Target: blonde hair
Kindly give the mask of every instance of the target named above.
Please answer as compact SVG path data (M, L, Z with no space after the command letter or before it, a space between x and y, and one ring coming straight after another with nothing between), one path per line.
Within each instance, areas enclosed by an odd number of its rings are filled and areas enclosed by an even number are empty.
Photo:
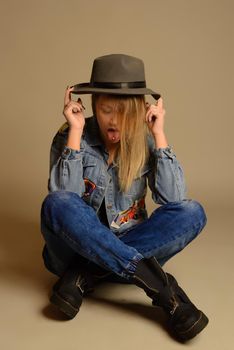
M140 176L142 170L149 156L148 145L147 141L148 129L147 123L145 121L145 115L146 111L145 102L145 95L136 95L132 96L126 95L105 95L109 98L114 99L118 107L118 119L120 127L120 142L115 154L115 160L118 166L118 177L120 190L123 192L127 192L130 188L134 180L135 179ZM92 94L92 105L94 116L96 113L96 104L100 95Z

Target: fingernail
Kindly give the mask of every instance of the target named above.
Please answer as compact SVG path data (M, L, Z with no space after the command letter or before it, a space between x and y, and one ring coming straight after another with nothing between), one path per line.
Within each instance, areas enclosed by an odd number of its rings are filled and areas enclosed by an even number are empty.
M85 110L85 108L82 102L81 98L78 98L78 102L80 102L83 109Z

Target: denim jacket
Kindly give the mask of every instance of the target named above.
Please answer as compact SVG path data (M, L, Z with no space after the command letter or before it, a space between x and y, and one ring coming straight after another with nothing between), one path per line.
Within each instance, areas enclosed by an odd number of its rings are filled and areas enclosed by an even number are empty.
M121 192L118 185L118 166L114 163L108 166L108 154L100 137L99 127L95 117L87 118L82 138L80 151L74 150L66 146L69 128L67 122L62 126L53 138L50 155L50 174L48 182L48 188L49 192L61 190L76 192L89 205L99 214L99 210L102 204L105 203L106 215L110 228L117 236L144 220L148 217L145 205L145 198L147 190L147 183L152 193L152 197L155 203L162 204L169 202L184 200L186 191L183 171L171 147L163 148L156 150L154 144L153 138L149 137L149 146L150 156L139 177L135 179L127 193Z

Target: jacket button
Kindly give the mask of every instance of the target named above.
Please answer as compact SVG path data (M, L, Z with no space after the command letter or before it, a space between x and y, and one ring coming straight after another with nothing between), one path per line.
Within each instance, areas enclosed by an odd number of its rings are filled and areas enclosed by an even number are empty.
M66 155L70 155L70 149L68 148L64 150L64 154Z
M112 205L110 203L108 206L107 204L107 209L111 209L112 207Z

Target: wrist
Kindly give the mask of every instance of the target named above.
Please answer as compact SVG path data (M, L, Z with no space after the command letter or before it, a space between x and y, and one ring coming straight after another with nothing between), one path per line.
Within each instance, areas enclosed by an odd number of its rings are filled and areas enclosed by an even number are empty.
M165 133L163 132L153 133L155 144L156 149L163 148L167 148L168 146L168 144Z
M76 127L72 126L70 126L69 129L69 133L80 134L82 135L83 131L83 128Z
M74 150L80 150L80 146L83 130L84 129L74 128L70 128L69 130L67 142L66 146Z
M154 138L155 137L165 136L165 134L164 130L157 130L159 131L154 131L153 134Z

